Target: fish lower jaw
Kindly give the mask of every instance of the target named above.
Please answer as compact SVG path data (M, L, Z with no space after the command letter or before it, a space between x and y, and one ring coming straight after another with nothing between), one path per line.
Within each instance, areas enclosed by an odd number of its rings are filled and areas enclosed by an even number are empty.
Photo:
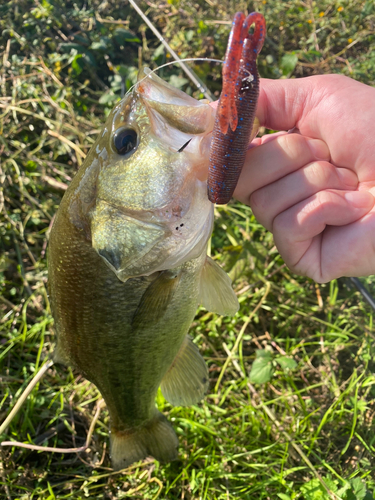
M148 253L141 258L132 262L125 268L117 270L110 266L117 276L120 281L125 282L132 278L147 277L161 271L171 270L179 267L190 261L200 257L202 253L206 253L207 244L212 232L213 224L213 205L205 220L195 230L193 235L188 238L181 237L180 235L176 236L173 234L163 241L159 241Z

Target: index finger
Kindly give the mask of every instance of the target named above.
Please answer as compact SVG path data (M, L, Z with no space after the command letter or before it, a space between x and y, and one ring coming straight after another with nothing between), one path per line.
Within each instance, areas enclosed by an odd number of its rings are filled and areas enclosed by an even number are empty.
M248 150L242 172L234 194L236 198L246 204L250 204L250 197L254 191L274 182L291 173L299 169L305 165L316 160L330 160L330 154L326 144L322 141L305 137L299 134L283 134L276 134L273 139L263 144Z

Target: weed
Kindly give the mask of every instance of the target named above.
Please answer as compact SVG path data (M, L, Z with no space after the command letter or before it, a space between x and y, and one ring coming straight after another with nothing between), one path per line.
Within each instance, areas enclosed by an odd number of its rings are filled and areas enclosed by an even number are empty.
M190 331L208 362L211 380L210 392L200 405L189 408L170 407L159 393L157 403L176 428L180 442L179 461L163 466L149 459L119 472L111 471L108 453L108 413L102 409L88 450L79 455L55 454L8 448L1 449L0 477L4 498L35 499L131 498L154 499L315 499L334 498L370 500L375 489L375 386L374 365L375 341L372 312L346 279L319 286L288 271L274 247L272 236L257 223L249 208L236 202L216 210L212 255L231 274L241 307L235 318L219 317L200 308ZM11 0L0 5L0 48L3 63L0 69L0 130L1 184L0 193L1 353L0 421L4 418L30 380L54 349L54 337L47 293L46 252L48 230L63 193L89 149L106 116L123 91L132 85L139 65L157 66L169 57L129 5L93 0L82 2ZM375 85L375 9L373 1L260 1L251 4L267 18L268 36L259 62L262 77L298 77L322 73L343 73L369 84ZM38 385L8 429L6 437L36 444L69 448L83 445L100 396L96 388L68 368L53 367ZM179 56L223 57L233 10L246 10L246 2L172 0L156 5L149 1L142 6ZM217 96L220 89L220 68L197 62L193 69ZM160 74L196 97L200 94L185 78L177 66ZM364 280L371 291L375 279Z

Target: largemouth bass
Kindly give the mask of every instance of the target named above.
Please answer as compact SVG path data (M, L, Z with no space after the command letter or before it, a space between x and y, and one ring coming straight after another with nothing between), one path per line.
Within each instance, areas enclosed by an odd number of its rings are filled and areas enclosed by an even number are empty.
M213 225L213 206L207 197L208 150L214 121L213 109L171 86L146 69L140 73L137 86L111 112L103 129L65 194L58 211L51 231L48 256L49 290L57 337L54 360L73 367L97 386L107 404L111 421L111 455L113 467L119 469L150 455L163 462L177 458L178 439L170 423L155 407L155 398L158 387L171 405L191 405L201 400L208 388L208 373L206 364L187 334L199 304L218 314L234 314L239 306L227 274L205 254Z

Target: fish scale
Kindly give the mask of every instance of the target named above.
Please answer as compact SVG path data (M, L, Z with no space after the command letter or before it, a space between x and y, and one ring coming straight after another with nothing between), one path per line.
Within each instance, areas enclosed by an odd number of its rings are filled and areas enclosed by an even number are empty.
M208 158L202 158L201 152L205 142L209 141L214 121L212 108L193 99L145 70L138 78L143 82L120 102L109 116L104 128L66 192L60 206L51 231L48 254L49 291L57 338L54 360L73 367L97 386L105 401L110 415L111 437L111 455L113 467L119 469L150 455L163 462L176 459L178 440L170 422L156 409L155 400L159 385L168 402L175 405L191 405L201 400L208 388L208 369L196 346L186 336L199 303L216 313L233 314L238 310L238 302L226 273L206 255L208 241L213 227L213 205L208 201L206 181L202 177L202 165L208 170ZM139 179L147 179L148 184L142 187L144 195L138 191ZM178 152L186 140L187 129L192 139L183 151ZM153 179L162 182L164 189L158 190ZM123 148L123 139L132 141ZM115 138L123 150L116 149Z
M59 334L57 352L64 352L68 362L97 386L105 398L113 422L121 421L116 427L127 427L129 421L136 425L151 418L150 408L154 408L154 398L164 373L172 363L194 317L198 301L191 302L191 295L185 295L184 290L194 284L194 296L198 294L197 274L193 272L182 272L182 281L180 285L180 293L176 293L163 317L149 317L149 328L133 331L132 321L144 293L157 276L150 278L135 278L125 283L120 282L77 230L66 220L58 218L51 235L49 257L51 262L50 273L50 293L53 298L53 316L60 319L56 326ZM60 280L53 268L54 249L58 249L58 257L64 278ZM148 349L151 353L152 363L136 363L141 356L145 356ZM166 332L164 324L160 324L162 319L172 324L171 331ZM56 240L61 231L66 238L63 244ZM193 267L190 262L184 267Z

